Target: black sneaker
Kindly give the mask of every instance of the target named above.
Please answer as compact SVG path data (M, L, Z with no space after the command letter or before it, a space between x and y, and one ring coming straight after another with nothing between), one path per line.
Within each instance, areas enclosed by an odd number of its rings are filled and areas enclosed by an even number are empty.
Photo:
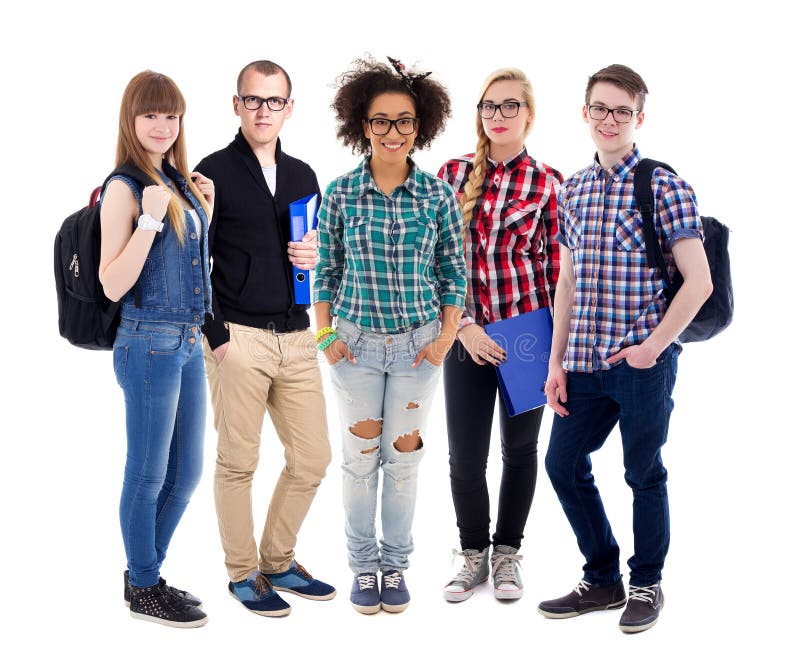
M619 625L621 631L625 633L636 633L644 631L652 627L657 622L659 614L664 604L664 598L659 582L650 586L642 587L630 586L628 603L621 617Z
M202 601L190 593L186 591L175 588L166 584L166 582L163 578L159 578L159 584L163 586L167 592L181 600L186 604L191 606L202 607ZM125 569L124 574L124 598L125 606L130 607L130 594L129 571Z
M166 590L166 586L160 583L149 587L130 587L130 613L132 617L176 628L193 628L205 625L208 619L205 613L196 606L188 605Z
M612 586L606 587L592 585L582 579L571 593L561 598L541 602L538 607L538 612L548 618L568 618L595 611L599 611L619 608L625 605L626 600L624 587L621 580Z

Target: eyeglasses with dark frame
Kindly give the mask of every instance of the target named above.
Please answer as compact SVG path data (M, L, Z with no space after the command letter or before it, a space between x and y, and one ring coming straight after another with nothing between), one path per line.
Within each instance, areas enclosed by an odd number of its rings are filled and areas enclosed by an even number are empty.
M260 109L265 103L270 111L279 111L283 110L288 102L288 98L286 98L275 96L267 98L252 95L246 96L237 95L238 98L243 104L246 109L255 111Z
M507 101L497 104L482 101L478 103L477 108L480 114L483 119L490 119L494 117L498 108L503 118L512 118L517 116L521 106L528 106L526 102L512 101Z
M605 120L610 112L614 120L619 123L626 123L631 121L634 114L638 114L640 110L636 109L630 109L626 107L613 108L609 108L602 105L588 105L588 113L589 117L595 120Z
M416 131L419 118L413 117L404 117L393 120L381 117L374 117L366 120L372 133L377 136L386 136L391 130L393 125L400 135L411 135Z

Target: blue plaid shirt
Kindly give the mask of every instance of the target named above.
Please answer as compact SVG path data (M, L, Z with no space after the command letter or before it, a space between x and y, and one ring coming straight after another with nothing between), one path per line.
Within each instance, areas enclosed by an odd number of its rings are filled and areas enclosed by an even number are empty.
M438 317L443 306L465 307L466 273L462 237L462 215L456 196L450 185L421 170L412 161L409 177L388 196L379 189L371 174L367 158L354 170L333 181L325 191L319 213L318 237L320 260L316 267L314 300L332 302L331 313L354 323L363 329L381 333L403 332L431 322Z
M569 371L588 372L611 367L605 360L624 347L642 343L660 323L666 311L663 283L657 269L648 268L641 214L635 203L633 177L635 168L642 156L635 147L607 172L598 162L575 174L563 184L558 200L559 230L557 240L570 251L576 282L576 289L564 366ZM675 270L671 249L674 242L682 238L702 238L702 226L693 190L684 180L658 167L652 179L655 201L654 223L671 277Z

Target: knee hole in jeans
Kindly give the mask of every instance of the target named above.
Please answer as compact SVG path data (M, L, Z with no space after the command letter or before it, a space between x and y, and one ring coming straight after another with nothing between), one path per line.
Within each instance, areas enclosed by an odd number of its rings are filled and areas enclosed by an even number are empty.
M393 444L396 449L401 452L411 452L423 448L422 440L418 429L415 429L412 433L401 435L395 440Z
M381 435L382 431L382 419L367 419L355 423L349 427L350 433L359 438L366 439L374 439ZM360 452L366 454L372 453L377 450L377 446Z

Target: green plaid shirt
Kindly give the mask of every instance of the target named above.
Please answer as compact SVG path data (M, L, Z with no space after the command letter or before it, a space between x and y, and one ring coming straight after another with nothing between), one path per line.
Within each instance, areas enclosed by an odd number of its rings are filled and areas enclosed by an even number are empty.
M463 310L465 301L466 273L462 239L462 215L455 193L449 184L421 170L412 161L408 179L387 197L373 181L367 157L359 167L333 181L326 189L319 212L318 237L320 260L316 267L314 300L331 302L331 313L354 323L363 329L381 333L403 332L431 322L438 317L443 306L451 305Z

